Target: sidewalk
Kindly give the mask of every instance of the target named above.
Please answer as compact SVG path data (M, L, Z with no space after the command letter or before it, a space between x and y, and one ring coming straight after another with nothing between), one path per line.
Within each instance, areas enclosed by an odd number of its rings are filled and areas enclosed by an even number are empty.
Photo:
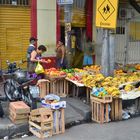
M68 128L75 125L88 121L90 121L90 117L89 117L91 113L90 112L90 108L89 106L85 104L81 101L77 99L69 98L65 98L61 100L65 100L67 102L67 106L65 110L65 124L66 128ZM15 135L19 135L28 134L28 124L24 124L16 125L11 122L8 117L8 113L9 103L7 102L3 102L2 105L4 109L5 115L6 116L2 119L0 119L0 139L1 139L6 136L10 137L14 137Z

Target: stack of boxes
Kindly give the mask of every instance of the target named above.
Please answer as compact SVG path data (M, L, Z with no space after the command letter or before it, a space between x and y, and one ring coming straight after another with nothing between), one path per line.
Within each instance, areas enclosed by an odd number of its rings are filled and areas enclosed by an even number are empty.
M53 117L52 110L44 108L40 108L38 109L32 110L30 114L29 121L29 128L30 132L31 132L36 136L39 138L43 138L42 139L47 137L51 137L53 134Z
M26 105L23 101L19 101L15 102L11 102L9 106L9 117L12 122L16 124L27 123L29 118L30 108L30 107Z

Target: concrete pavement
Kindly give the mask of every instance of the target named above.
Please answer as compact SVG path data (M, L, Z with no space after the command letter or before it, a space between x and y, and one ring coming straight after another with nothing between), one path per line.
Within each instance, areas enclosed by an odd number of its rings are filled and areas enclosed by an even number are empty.
M67 104L67 106L65 110L65 122L66 128L68 128L75 125L85 122L89 121L90 119L90 107L82 102L82 101L78 99L68 98L64 98L61 100L66 100ZM9 103L7 102L3 102L2 105L4 109L5 115L6 116L2 119L0 119L0 139L1 139L5 136L11 137L16 136L21 134L22 135L29 132L28 129L28 124L24 124L16 125L11 122L8 118L9 112Z
M140 140L140 117L132 119L131 119L124 121L116 122L112 122L101 125L96 123L92 123L79 125L66 130L65 134L57 135L50 138L49 139L50 140ZM34 136L31 137L27 137L22 139L23 138L13 139L16 140L40 140ZM48 139L49 138L46 138L46 140Z

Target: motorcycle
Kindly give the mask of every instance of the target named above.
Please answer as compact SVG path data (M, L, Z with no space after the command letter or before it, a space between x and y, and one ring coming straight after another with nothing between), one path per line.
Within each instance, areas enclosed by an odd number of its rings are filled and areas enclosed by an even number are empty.
M5 79L4 86L4 92L9 101L19 101L21 100L28 104L31 108L32 109L36 109L37 107L37 101L39 98L39 89L36 85L38 79L37 78L37 74L36 76L32 76L26 71L20 68L20 66L17 67L17 66L16 62L11 62L7 61L8 69L7 73L2 77L8 77ZM22 64L25 62L21 61L20 64Z

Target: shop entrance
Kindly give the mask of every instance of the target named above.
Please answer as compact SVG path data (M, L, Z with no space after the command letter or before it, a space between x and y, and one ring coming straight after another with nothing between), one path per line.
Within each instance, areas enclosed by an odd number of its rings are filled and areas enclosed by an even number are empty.
M72 39L73 41L72 37L73 38L72 36L75 36L75 46L74 50L75 49L74 51L75 51L74 55L71 56L71 67L82 68L83 62L83 47L85 43L86 39L86 31L85 27L72 27L71 31L71 37L70 41L71 47L72 49ZM61 39L64 43L65 41L65 30L64 26L61 26ZM74 53L72 52L73 50L72 50L71 53Z

